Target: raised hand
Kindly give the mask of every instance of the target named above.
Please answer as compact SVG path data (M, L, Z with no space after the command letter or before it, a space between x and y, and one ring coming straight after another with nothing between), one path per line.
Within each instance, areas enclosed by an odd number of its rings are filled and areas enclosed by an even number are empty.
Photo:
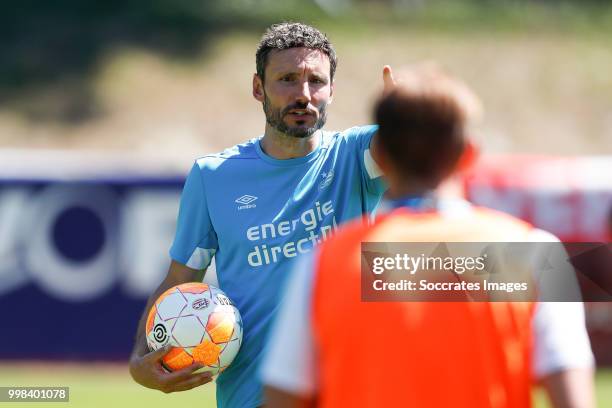
M395 87L396 84L391 67L389 65L385 65L383 68L383 95L385 95L392 91Z

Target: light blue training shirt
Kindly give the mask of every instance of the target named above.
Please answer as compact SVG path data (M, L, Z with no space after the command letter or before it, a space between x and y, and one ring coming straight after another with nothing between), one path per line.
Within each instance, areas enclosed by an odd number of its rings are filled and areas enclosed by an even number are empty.
M250 408L262 405L262 386L259 376L259 364L269 330L279 303L281 290L296 258L330 235L338 225L350 219L374 212L385 189L379 170L369 152L370 141L377 130L376 126L352 127L342 132L321 131L318 147L305 157L283 160L274 159L263 152L258 138L197 160L186 180L182 194L175 239L170 251L171 259L195 269L205 269L215 259L219 285L240 311L244 326L242 346L235 360L217 379L217 405L224 408Z

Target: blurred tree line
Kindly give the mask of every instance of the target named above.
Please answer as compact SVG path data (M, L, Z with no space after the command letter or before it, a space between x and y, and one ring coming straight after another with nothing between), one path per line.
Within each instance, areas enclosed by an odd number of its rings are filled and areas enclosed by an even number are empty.
M84 107L90 94L87 84L99 61L108 51L118 47L141 47L165 54L173 58L188 58L204 51L215 37L233 29L249 29L261 26L266 23L265 18L247 15L245 7L258 1L228 0L61 0L47 1L25 0L3 2L0 17L0 103L9 103L42 87L64 81L70 81L72 92L77 89L73 108L68 110L62 120L77 121L88 118L88 111Z
M88 84L100 59L115 47L141 47L179 59L188 59L202 54L217 37L233 30L245 30L260 33L266 25L282 20L303 20L316 23L320 20L348 19L354 23L364 24L375 15L380 19L397 17L397 10L404 10L404 16L433 8L457 7L458 3L469 5L473 9L503 7L528 4L545 4L549 7L557 7L561 4L596 5L608 4L607 0L577 0L560 2L556 0L303 0L59 0L52 1L9 0L2 3L0 15L0 103L6 105L25 97L30 97L38 89L65 81L71 82L74 102L57 119L68 122L77 122L88 118L91 113L86 107L91 96ZM371 12L373 8L390 11L377 14Z

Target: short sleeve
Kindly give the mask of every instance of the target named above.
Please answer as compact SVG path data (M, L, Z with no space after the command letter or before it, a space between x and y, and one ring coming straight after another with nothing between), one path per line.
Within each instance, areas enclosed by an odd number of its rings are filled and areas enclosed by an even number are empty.
M543 302L537 304L533 323L534 339L534 354L532 371L536 379L559 371L581 368L591 368L594 364L594 359L585 325L584 308L582 302Z
M263 383L287 392L304 396L313 395L316 391L316 376L315 372L316 358L313 336L311 306L315 263L313 254L309 253L301 257L297 262L284 293L282 302L265 351L261 374Z
M582 302L539 302L536 306L532 327L534 335L534 356L532 362L532 372L537 379L559 371L580 368L588 368L595 364L585 323L584 307ZM554 287L559 286L566 289L562 295L568 299L575 299L579 297L579 289L572 270L560 266L550 269L549 273L537 277L541 286ZM558 243L558 246L542 245L536 247L546 249L554 248L557 252L563 250L560 242L557 237L543 230L533 229L530 234L528 241L538 243ZM540 293L540 297L551 297L560 291L555 288L552 294ZM534 254L539 258L549 257L548 251ZM567 253L563 256L555 254L553 259L567 259ZM538 265L544 264L542 260L537 260Z
M173 260L194 269L202 270L208 267L218 247L217 237L212 225L209 214L201 168L196 161L185 182L181 198L174 242L170 250L170 255Z
M355 127L347 130L348 136L351 142L355 143L359 163L362 176L362 181L368 192L377 195L382 195L387 188L382 177L382 172L372 156L370 150L370 145L372 140L378 129L377 125Z

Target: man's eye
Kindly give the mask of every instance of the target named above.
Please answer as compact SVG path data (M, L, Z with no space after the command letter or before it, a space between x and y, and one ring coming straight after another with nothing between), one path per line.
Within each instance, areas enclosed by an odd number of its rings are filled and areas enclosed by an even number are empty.
M289 76L284 76L286 77L281 77L281 79L280 80L284 82L289 82L293 81L293 77Z
M312 83L321 84L325 84L325 81L323 79L319 78L312 78L311 81Z

